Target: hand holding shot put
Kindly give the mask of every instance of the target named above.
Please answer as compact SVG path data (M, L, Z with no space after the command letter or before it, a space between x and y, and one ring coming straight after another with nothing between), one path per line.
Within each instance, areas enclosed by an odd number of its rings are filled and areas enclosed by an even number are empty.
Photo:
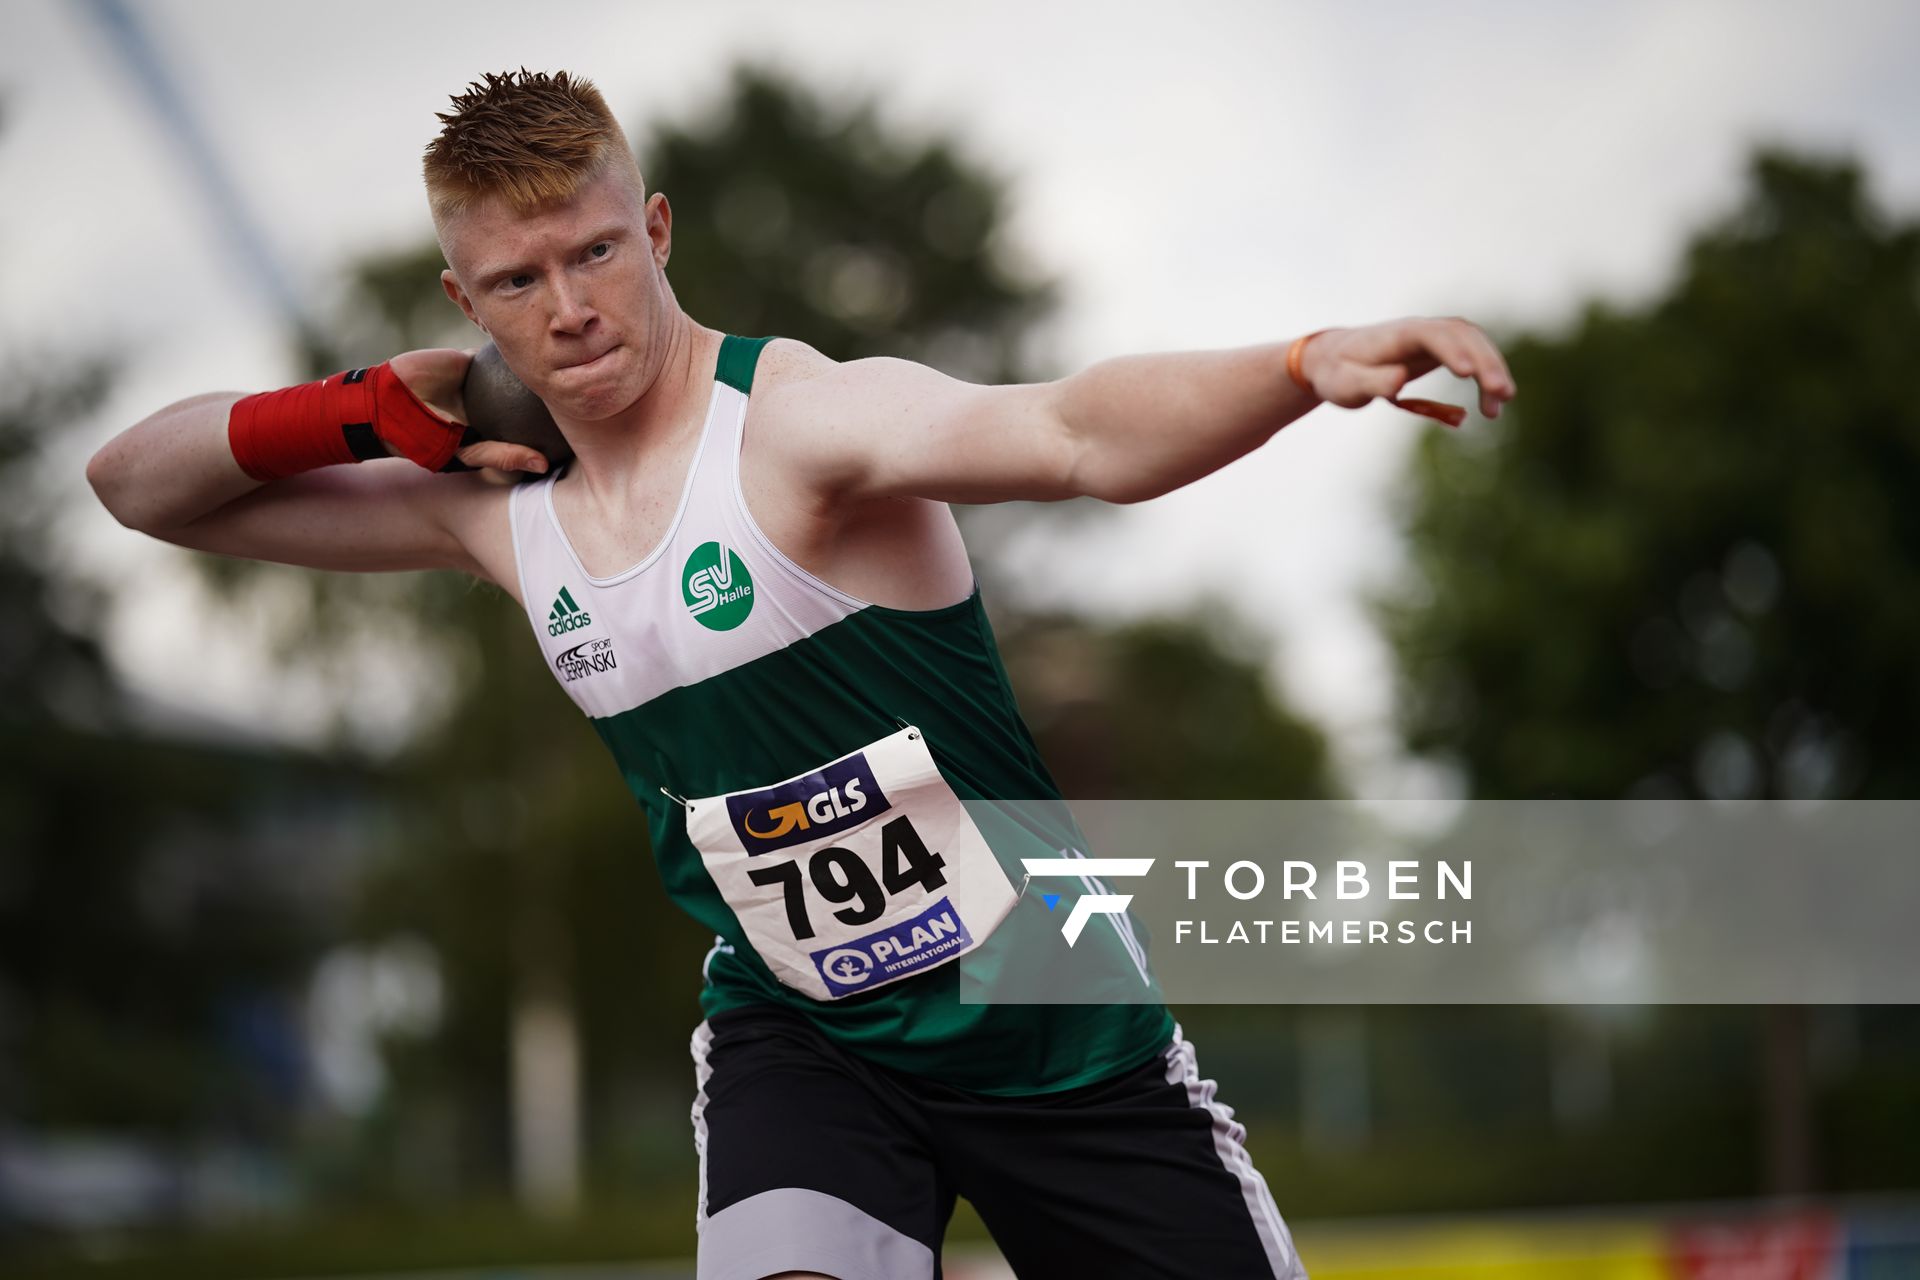
M470 424L487 440L523 446L538 453L543 466L520 466L534 461L521 451L493 452L478 456L501 459L484 465L544 471L572 459L573 451L546 406L509 368L497 345L491 342L468 352L472 359L462 384L462 396Z
M600 731L646 819L666 893L715 935L714 949L688 972L706 1016L692 1034L699 1269L702 1280L871 1275L931 1280L956 1195L970 1200L1019 1277L1305 1277L1284 1220L1160 992L1125 911L1079 936L1074 966L1141 1000L1049 1004L962 1002L957 959L988 947L1060 947L1059 924L1008 869L1066 852L1047 835L1012 824L988 840L960 798L1062 801L1016 706L951 504L1092 497L1122 504L1160 496L1229 465L1323 402L1355 409L1377 398L1454 423L1461 407L1396 398L1409 381L1441 366L1476 381L1488 418L1516 391L1496 346L1468 320L1412 318L1232 349L1118 356L1056 381L980 386L892 356L838 361L793 338L731 336L683 311L667 278L673 215L665 193L649 193L619 124L590 82L523 70L478 81L457 98L423 164L448 298L490 341L470 351L432 348L273 393L200 395L164 408L104 445L87 468L96 493L122 524L184 547L337 571L458 570L498 586L526 614L539 660Z
M458 448L454 456L466 468L491 471L497 477L511 481L516 473L544 474L552 464L568 460L572 454L545 407L506 366L496 347L490 343L483 347L460 350L448 348L421 349L396 355L390 363L401 380L428 409L449 422L469 426L479 438ZM389 444L391 456L406 456Z

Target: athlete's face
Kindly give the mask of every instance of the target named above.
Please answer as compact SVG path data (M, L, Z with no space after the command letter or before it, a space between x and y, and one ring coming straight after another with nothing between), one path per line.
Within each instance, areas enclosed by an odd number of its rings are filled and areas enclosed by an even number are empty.
M441 276L446 293L495 341L510 368L563 420L598 421L625 410L645 392L661 358L667 300L664 275L670 241L670 212L664 195L656 193L646 200L618 173L607 173L584 186L570 201L519 214L498 199L488 199L441 227L441 243L451 268Z

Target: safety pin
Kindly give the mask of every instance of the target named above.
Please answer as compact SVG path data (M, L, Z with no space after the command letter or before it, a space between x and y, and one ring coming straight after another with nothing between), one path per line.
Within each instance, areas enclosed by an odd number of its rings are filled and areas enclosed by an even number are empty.
M693 806L685 799L668 790L663 784L659 790L670 799L679 804L685 809L691 812Z

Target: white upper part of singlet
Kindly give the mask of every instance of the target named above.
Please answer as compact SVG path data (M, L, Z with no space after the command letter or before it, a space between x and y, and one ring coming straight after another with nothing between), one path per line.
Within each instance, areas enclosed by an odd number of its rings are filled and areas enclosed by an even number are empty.
M789 560L756 525L746 506L739 465L749 395L716 378L700 439L675 512L660 543L639 562L606 578L589 575L559 521L552 493L566 463L541 480L521 483L510 492L509 511L515 557L524 606L549 667L578 706L591 717L608 717L641 705L671 689L708 679L806 638L869 605L819 579Z

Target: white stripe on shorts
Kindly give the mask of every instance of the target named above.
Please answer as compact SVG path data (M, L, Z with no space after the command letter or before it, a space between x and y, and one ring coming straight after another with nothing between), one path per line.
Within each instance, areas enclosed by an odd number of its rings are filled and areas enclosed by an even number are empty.
M712 1075L712 1068L708 1062L708 1055L713 1039L713 1033L707 1021L703 1020L694 1030L690 1044L696 1075L696 1095L691 1112L698 1163L698 1194L696 1210L696 1231L704 1227L707 1198L707 1142L708 1134L704 1113L707 1102L706 1087Z
M1306 1280L1307 1275L1263 1177L1257 1172L1244 1146L1245 1128L1233 1119L1234 1109L1215 1100L1216 1082L1199 1076L1195 1051L1176 1022L1172 1042L1164 1054L1167 1082L1184 1085L1190 1105L1210 1112L1215 1151L1226 1170L1236 1178L1276 1280Z
M935 1251L836 1196L798 1186L765 1191L724 1207L710 1218L698 1241L696 1280L755 1280L791 1272L828 1275L843 1280L932 1280L936 1273Z

